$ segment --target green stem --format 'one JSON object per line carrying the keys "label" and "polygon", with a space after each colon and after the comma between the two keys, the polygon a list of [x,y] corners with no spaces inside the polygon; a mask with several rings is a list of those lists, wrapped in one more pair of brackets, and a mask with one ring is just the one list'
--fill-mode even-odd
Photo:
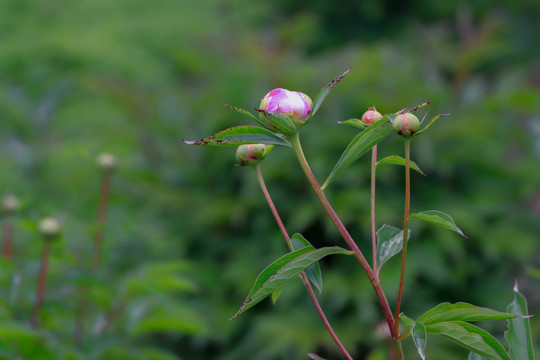
{"label": "green stem", "polygon": [[298,132],[290,137],[292,147],[304,172],[316,195],[325,210],[345,241],[360,263],[374,289],[381,307],[385,316],[391,334],[393,338],[397,337],[394,320],[387,298],[377,277],[362,253],[345,227],[329,202],[312,172],[303,152],[298,134]]}
{"label": "green stem", "polygon": [[377,150],[377,144],[372,149],[371,177],[371,222],[372,244],[373,260],[372,264],[373,270],[378,277],[377,264],[377,253],[376,232],[375,209],[375,201],[376,175]]}
{"label": "green stem", "polygon": [[[304,271],[301,275],[302,280],[315,307],[318,314],[323,322],[323,324],[338,347],[347,360],[353,360],[353,359],[339,339],[325,315],[323,310],[319,303],[314,291]],[[292,243],[281,218],[268,191],[259,165],[256,166],[257,177],[262,191],[274,217],[286,241],[288,247],[290,251],[293,251]]]}
{"label": "green stem", "polygon": [[399,336],[399,313],[400,315],[402,297],[404,284],[404,279],[406,259],[407,253],[408,233],[408,229],[410,206],[410,138],[405,138],[405,158],[406,162],[405,167],[405,193],[404,218],[403,241],[402,260],[401,264],[400,281],[396,305],[395,320],[395,324],[396,332]]}

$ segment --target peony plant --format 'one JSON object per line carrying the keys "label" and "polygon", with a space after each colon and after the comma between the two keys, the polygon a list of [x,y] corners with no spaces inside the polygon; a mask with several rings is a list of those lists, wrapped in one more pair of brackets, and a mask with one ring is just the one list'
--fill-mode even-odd
{"label": "peony plant", "polygon": [[[514,300],[504,312],[461,302],[440,304],[414,319],[401,312],[406,266],[408,241],[411,235],[408,223],[415,220],[425,221],[466,237],[449,214],[436,210],[427,210],[410,214],[410,169],[423,173],[417,164],[410,159],[411,140],[423,133],[437,120],[450,114],[441,114],[434,117],[420,130],[426,116],[420,121],[414,113],[427,106],[429,102],[383,115],[371,106],[359,119],[353,118],[340,123],[357,127],[359,132],[348,145],[322,186],[314,175],[304,154],[300,140],[300,129],[312,119],[329,93],[346,75],[346,71],[321,89],[313,102],[305,93],[278,88],[267,93],[256,110],[259,116],[240,108],[227,105],[231,109],[248,116],[261,126],[240,126],[229,128],[197,141],[184,141],[188,144],[207,146],[238,146],[237,155],[238,165],[253,167],[264,196],[288,247],[288,252],[269,265],[258,275],[252,288],[231,320],[270,296],[275,302],[286,284],[297,278],[301,278],[322,322],[345,359],[354,359],[349,350],[344,347],[325,315],[314,290],[322,291],[322,277],[318,261],[327,256],[354,256],[370,282],[378,300],[389,341],[389,359],[404,360],[402,342],[412,340],[421,359],[425,360],[428,335],[443,337],[470,351],[470,359],[534,360],[526,300],[515,285]],[[321,205],[342,237],[346,247],[315,247],[299,233],[289,235],[266,186],[261,169],[261,163],[273,145],[287,147],[294,152],[301,168]],[[324,192],[337,176],[370,150],[372,154],[371,171],[371,229],[372,253],[370,263],[334,210]],[[404,166],[405,174],[403,229],[385,225],[375,229],[376,168],[384,163]],[[396,299],[389,299],[379,279],[380,270],[389,259],[401,253],[401,269]],[[377,147],[380,142],[394,133],[404,140],[404,156],[394,155],[377,159]],[[493,336],[471,322],[503,319],[508,321],[505,346]],[[315,354],[309,354],[311,359],[323,359]]]}

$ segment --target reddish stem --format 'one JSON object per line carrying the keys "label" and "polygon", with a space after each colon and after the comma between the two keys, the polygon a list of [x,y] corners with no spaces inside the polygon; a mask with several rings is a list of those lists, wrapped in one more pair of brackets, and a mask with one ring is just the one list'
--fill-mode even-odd
{"label": "reddish stem", "polygon": [[10,222],[6,222],[3,227],[3,237],[2,256],[7,260],[11,260],[12,258],[12,248],[13,230],[13,226]]}
{"label": "reddish stem", "polygon": [[[353,360],[353,359],[339,339],[325,315],[323,310],[319,303],[314,291],[305,272],[301,272],[301,278],[313,304],[325,327],[340,350],[347,360]],[[288,233],[267,189],[260,167],[256,166],[257,175],[260,186],[262,190],[273,215],[287,243],[289,250],[294,251]]]}
{"label": "reddish stem", "polygon": [[405,139],[405,158],[406,162],[405,167],[405,192],[404,219],[403,240],[402,261],[401,263],[400,280],[397,299],[396,303],[395,322],[396,333],[397,333],[399,337],[399,316],[401,308],[402,294],[403,293],[404,281],[405,268],[407,252],[408,232],[408,227],[410,208],[410,139]]}
{"label": "reddish stem", "polygon": [[43,249],[40,269],[37,289],[36,298],[30,319],[30,325],[33,327],[37,327],[37,318],[42,304],[44,299],[45,293],[46,280],[48,267],[49,258],[50,250],[50,241],[44,241],[44,245]]}
{"label": "reddish stem", "polygon": [[371,177],[371,222],[372,244],[373,260],[372,264],[374,273],[378,276],[377,265],[377,250],[376,231],[375,208],[375,201],[376,177],[376,173],[377,151],[377,144],[372,149]]}
{"label": "reddish stem", "polygon": [[345,227],[326,197],[310,168],[302,149],[298,134],[294,134],[291,138],[291,144],[296,154],[300,164],[318,199],[345,241],[352,251],[360,263],[374,289],[384,314],[391,334],[393,338],[397,337],[393,315],[387,299],[379,280],[362,253]]}

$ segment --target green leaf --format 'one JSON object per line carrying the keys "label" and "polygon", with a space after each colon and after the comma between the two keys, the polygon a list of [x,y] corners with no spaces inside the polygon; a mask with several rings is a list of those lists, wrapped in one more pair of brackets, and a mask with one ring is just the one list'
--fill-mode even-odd
{"label": "green leaf", "polygon": [[440,114],[431,119],[430,121],[426,127],[425,127],[421,130],[415,133],[413,136],[417,136],[421,134],[425,131],[437,120],[442,117],[452,115],[450,114]]}
{"label": "green leaf", "polygon": [[259,118],[254,115],[248,111],[244,109],[224,104],[226,107],[236,111],[253,119],[262,125],[262,123]]}
{"label": "green leaf", "polygon": [[281,287],[273,292],[271,296],[272,303],[275,305],[276,304],[279,297],[283,289],[283,287]]}
{"label": "green leaf", "polygon": [[441,322],[456,321],[477,321],[498,320],[522,317],[519,315],[501,312],[487,308],[476,306],[468,303],[460,302],[453,304],[446,302],[438,305],[425,313],[415,321],[422,323],[427,326]]}
{"label": "green leaf", "polygon": [[436,210],[427,210],[417,213],[411,214],[408,220],[421,220],[433,223],[441,226],[447,229],[454,231],[466,238],[468,237],[464,234],[461,229],[458,228],[451,216],[440,211]]}
{"label": "green leaf", "polygon": [[315,98],[312,113],[311,111],[310,117],[314,116],[316,112],[317,112],[325,98],[328,94],[335,86],[350,70],[351,69],[349,69],[337,77],[321,89]]}
{"label": "green leaf", "polygon": [[471,354],[470,352],[467,360],[485,360],[485,358],[478,354],[473,352],[471,352]]}
{"label": "green leaf", "polygon": [[[530,326],[530,319],[522,317],[524,318],[514,318],[508,320],[508,329],[505,333],[505,337],[509,345],[509,353],[513,360],[533,360],[535,359]],[[506,308],[507,312],[526,316],[528,315],[527,302],[524,296],[519,291],[516,282],[514,289],[514,299],[510,305]]]}
{"label": "green leaf", "polygon": [[213,135],[197,141],[192,141],[184,140],[185,143],[190,145],[211,146],[236,146],[246,144],[257,144],[257,143],[278,145],[291,147],[290,143],[282,137],[268,130],[259,127],[249,126],[237,126],[219,132]]}
{"label": "green leaf", "polygon": [[417,351],[420,356],[423,360],[425,360],[426,356],[425,355],[425,350],[427,339],[427,334],[425,326],[421,323],[416,323],[411,333],[413,341],[417,349]]}
{"label": "green leaf", "polygon": [[339,247],[326,247],[318,249],[308,246],[282,256],[262,271],[257,278],[253,287],[237,312],[230,320],[252,307],[278,289],[282,288],[286,283],[295,278],[308,267],[322,258],[328,255],[337,254],[343,254],[350,255],[352,252]]}
{"label": "green leaf", "polygon": [[[315,263],[308,267],[305,272],[310,282],[316,287],[320,295],[322,292],[323,284],[322,275],[319,263]],[[291,243],[293,250],[297,250],[305,247],[312,246],[301,234],[295,233],[291,238]]]}
{"label": "green leaf", "polygon": [[[259,109],[255,109],[258,113],[263,113],[266,118],[270,123],[270,124],[284,134],[292,134],[296,132],[296,127],[292,121],[289,117],[283,114],[279,113],[271,113],[265,110]],[[271,125],[260,122],[264,127],[268,127]]]}
{"label": "green leaf", "polygon": [[19,339],[38,338],[38,333],[24,325],[16,323],[4,322],[0,326],[0,338],[4,340]]}
{"label": "green leaf", "polygon": [[379,272],[384,263],[392,257],[397,254],[402,250],[403,246],[403,231],[395,227],[385,224],[378,230],[376,234],[377,240],[377,269]]}
{"label": "green leaf", "polygon": [[466,322],[458,321],[454,322],[442,322],[432,325],[426,327],[427,333],[438,335],[450,339],[459,345],[484,357],[487,359],[500,360],[512,360],[504,348],[492,335],[476,326]]}
{"label": "green leaf", "polygon": [[391,122],[382,118],[381,120],[369,126],[355,137],[349,144],[334,168],[326,180],[322,187],[323,191],[337,175],[342,171],[353,163],[360,157],[370,150],[375,145],[381,141],[393,131]]}
{"label": "green leaf", "polygon": [[363,124],[360,119],[354,118],[343,121],[338,121],[339,124],[343,124],[350,125],[357,128],[364,129],[368,126],[364,124]]}
{"label": "green leaf", "polygon": [[410,334],[417,349],[418,353],[423,360],[425,360],[425,350],[427,339],[427,335],[425,326],[421,323],[418,323],[401,313],[400,315],[400,319],[404,326],[406,330],[405,334],[409,333]]}
{"label": "green leaf", "polygon": [[[405,166],[406,164],[406,160],[399,156],[393,155],[384,158],[376,162],[375,166],[378,166],[384,164],[393,164]],[[410,162],[410,168],[420,173],[425,176],[426,175],[418,166],[415,162],[411,161]]]}
{"label": "green leaf", "polygon": [[311,353],[308,354],[308,355],[310,359],[315,360],[325,360],[325,359],[315,354]]}

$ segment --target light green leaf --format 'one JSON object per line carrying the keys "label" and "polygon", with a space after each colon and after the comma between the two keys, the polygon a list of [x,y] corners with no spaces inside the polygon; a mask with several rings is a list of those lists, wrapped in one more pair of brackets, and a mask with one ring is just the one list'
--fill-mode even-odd
{"label": "light green leaf", "polygon": [[378,230],[376,234],[377,242],[377,269],[379,272],[385,262],[398,253],[402,250],[403,246],[403,231],[395,227],[385,224]]}
{"label": "light green leaf", "polygon": [[260,109],[254,109],[258,112],[263,114],[270,123],[271,125],[260,122],[261,124],[269,129],[271,129],[272,126],[278,129],[281,133],[286,134],[291,134],[296,132],[296,127],[292,121],[289,117],[283,114],[279,113],[271,113],[267,111]]}
{"label": "light green leaf", "polygon": [[4,340],[15,339],[23,339],[36,338],[38,337],[38,333],[31,329],[26,326],[17,323],[3,322],[0,326],[0,338]]}
{"label": "light green leaf", "polygon": [[315,360],[327,360],[315,354],[311,353],[308,354],[308,355],[310,359]]}
{"label": "light green leaf", "polygon": [[[322,275],[319,263],[315,263],[308,267],[305,272],[310,282],[316,287],[320,295],[322,292],[323,284]],[[308,246],[312,246],[301,234],[295,233],[291,238],[291,243],[293,250],[297,250]]]}
{"label": "light green leaf", "polygon": [[360,119],[354,118],[349,119],[344,121],[338,121],[339,124],[343,124],[350,125],[357,128],[364,129],[368,126],[364,124],[363,124]]}
{"label": "light green leaf", "polygon": [[425,350],[427,339],[427,335],[425,326],[421,323],[418,323],[411,319],[406,316],[402,313],[400,315],[400,319],[404,326],[406,330],[405,334],[410,334],[416,347],[418,353],[423,360],[425,360]]}
{"label": "light green leaf", "polygon": [[473,352],[471,352],[471,354],[470,352],[467,360],[485,360],[485,358],[478,354]]}
{"label": "light green leaf", "polygon": [[328,94],[335,86],[350,70],[351,69],[349,69],[337,77],[321,89],[315,98],[314,101],[313,109],[310,115],[310,117],[314,116],[316,112],[317,112],[325,98]]}
{"label": "light green leaf", "polygon": [[[509,345],[509,353],[513,360],[534,360],[535,358],[531,335],[530,322],[529,318],[514,318],[508,320],[508,329],[505,333],[505,337]],[[509,305],[506,310],[512,313],[526,316],[528,315],[527,302],[524,296],[519,292],[517,284],[516,282],[514,289],[514,300]]]}
{"label": "light green leaf", "polygon": [[381,119],[381,120],[369,126],[355,137],[349,144],[341,156],[336,165],[326,180],[322,188],[324,190],[338,174],[353,163],[360,157],[370,150],[393,131],[391,122],[386,119]]}
{"label": "light green leaf", "polygon": [[454,231],[466,238],[468,237],[464,234],[461,229],[458,228],[451,216],[440,211],[436,210],[427,210],[417,213],[411,214],[408,220],[421,220],[433,223],[441,226],[447,229]]}
{"label": "light green leaf", "polygon": [[[406,164],[406,160],[399,156],[393,155],[384,158],[376,162],[375,166],[378,166],[384,164],[393,164],[405,166]],[[415,162],[411,161],[410,162],[410,168],[420,173],[425,176],[426,174],[422,172],[422,171]]]}
{"label": "light green leaf", "polygon": [[276,304],[279,297],[283,289],[283,287],[281,287],[273,292],[271,296],[272,303],[275,305]]}
{"label": "light green leaf", "polygon": [[440,114],[431,119],[427,126],[422,129],[414,134],[413,136],[417,136],[421,134],[425,131],[437,120],[442,117],[452,115],[450,114]]}
{"label": "light green leaf", "polygon": [[190,145],[211,146],[236,146],[246,144],[257,144],[259,143],[286,146],[291,147],[290,143],[282,137],[268,130],[259,127],[249,126],[237,126],[219,132],[213,135],[197,141],[192,141],[184,140],[185,143]]}
{"label": "light green leaf", "polygon": [[459,345],[484,357],[489,360],[512,360],[504,348],[492,335],[476,326],[466,322],[458,321],[453,322],[442,322],[432,325],[426,327],[427,333],[438,335],[450,339]]}
{"label": "light green leaf", "polygon": [[278,289],[282,288],[286,283],[295,278],[308,267],[322,258],[328,255],[337,254],[343,254],[350,255],[352,252],[339,247],[326,247],[318,249],[314,249],[311,245],[282,256],[262,271],[257,278],[253,287],[237,312],[230,320],[252,307]]}
{"label": "light green leaf", "polygon": [[453,304],[446,302],[438,305],[425,313],[415,321],[420,322],[427,326],[441,322],[456,321],[477,321],[498,320],[515,318],[519,318],[521,316],[519,315],[501,312],[487,308],[476,306],[468,303],[460,302]]}
{"label": "light green leaf", "polygon": [[236,111],[253,119],[262,125],[262,123],[259,118],[254,115],[248,111],[244,109],[237,107],[232,106],[225,104],[226,107]]}

